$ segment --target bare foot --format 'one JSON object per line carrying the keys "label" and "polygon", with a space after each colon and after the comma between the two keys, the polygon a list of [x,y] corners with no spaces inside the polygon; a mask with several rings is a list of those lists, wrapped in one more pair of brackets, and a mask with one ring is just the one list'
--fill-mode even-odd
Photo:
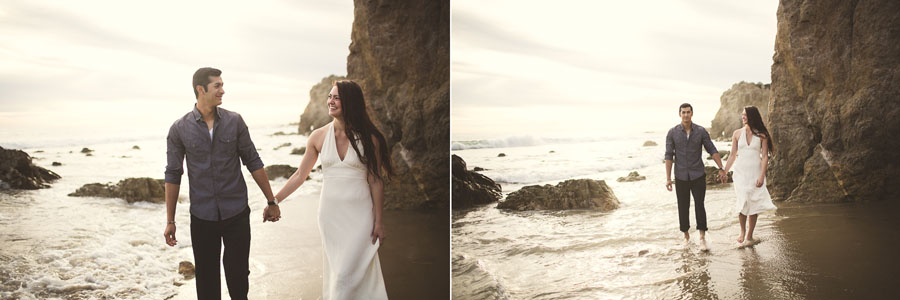
{"label": "bare foot", "polygon": [[684,232],[684,236],[685,242],[689,242],[690,236],[691,235],[687,232]]}
{"label": "bare foot", "polygon": [[745,239],[745,233],[743,232],[742,231],[738,239],[737,240],[738,243],[743,243]]}
{"label": "bare foot", "polygon": [[700,239],[700,250],[704,252],[709,251],[709,248],[705,240],[706,239]]}

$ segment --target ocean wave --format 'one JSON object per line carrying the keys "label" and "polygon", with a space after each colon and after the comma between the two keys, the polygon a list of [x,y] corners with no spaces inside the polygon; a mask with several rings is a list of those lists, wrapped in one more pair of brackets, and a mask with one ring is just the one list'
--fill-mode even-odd
{"label": "ocean wave", "polygon": [[528,135],[521,135],[495,139],[471,140],[452,142],[452,150],[484,149],[491,148],[498,148],[521,147],[534,146],[552,144],[566,144],[592,142],[603,140],[599,138],[553,138],[539,137]]}
{"label": "ocean wave", "polygon": [[531,184],[569,179],[573,178],[601,173],[617,171],[630,171],[644,168],[656,164],[656,162],[647,160],[637,159],[631,159],[629,160],[621,160],[595,165],[584,165],[553,169],[546,168],[536,173],[534,169],[508,170],[494,170],[482,172],[497,183],[514,184]]}
{"label": "ocean wave", "polygon": [[506,289],[495,276],[488,272],[481,260],[473,259],[465,255],[454,254],[452,271],[453,275],[453,298],[470,299],[509,299],[510,296]]}

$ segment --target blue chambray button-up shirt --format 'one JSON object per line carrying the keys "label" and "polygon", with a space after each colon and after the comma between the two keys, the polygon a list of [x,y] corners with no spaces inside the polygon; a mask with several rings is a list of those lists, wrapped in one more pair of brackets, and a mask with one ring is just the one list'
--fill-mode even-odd
{"label": "blue chambray button-up shirt", "polygon": [[691,123],[691,135],[688,137],[683,125],[680,123],[668,131],[666,139],[666,144],[665,159],[674,161],[674,171],[675,179],[685,181],[693,180],[705,176],[704,164],[702,160],[702,146],[711,155],[718,152],[711,140],[707,131],[704,127]]}
{"label": "blue chambray button-up shirt", "polygon": [[247,187],[240,169],[241,161],[251,173],[264,166],[250,137],[247,126],[239,114],[217,107],[212,139],[207,126],[195,104],[194,110],[174,122],[169,131],[167,139],[167,164],[165,172],[165,183],[180,184],[183,172],[183,159],[187,160],[191,214],[201,219],[211,221],[223,220],[238,214],[248,207]]}

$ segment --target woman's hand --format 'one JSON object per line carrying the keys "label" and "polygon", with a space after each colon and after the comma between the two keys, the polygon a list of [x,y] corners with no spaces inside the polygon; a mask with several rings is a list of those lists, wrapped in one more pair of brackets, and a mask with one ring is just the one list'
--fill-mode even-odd
{"label": "woman's hand", "polygon": [[373,230],[371,234],[372,240],[372,242],[373,246],[376,242],[376,240],[380,240],[380,243],[384,243],[383,242],[386,237],[384,231],[383,224],[382,226],[381,222],[376,222],[374,225]]}
{"label": "woman's hand", "polygon": [[756,182],[756,187],[762,187],[764,182],[764,177],[759,178]]}

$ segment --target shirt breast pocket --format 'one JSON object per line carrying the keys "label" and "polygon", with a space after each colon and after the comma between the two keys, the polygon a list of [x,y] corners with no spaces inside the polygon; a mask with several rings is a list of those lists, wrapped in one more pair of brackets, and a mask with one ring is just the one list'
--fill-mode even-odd
{"label": "shirt breast pocket", "polygon": [[216,147],[218,152],[226,156],[227,157],[231,157],[237,153],[237,138],[233,136],[221,136],[216,139],[217,143]]}

